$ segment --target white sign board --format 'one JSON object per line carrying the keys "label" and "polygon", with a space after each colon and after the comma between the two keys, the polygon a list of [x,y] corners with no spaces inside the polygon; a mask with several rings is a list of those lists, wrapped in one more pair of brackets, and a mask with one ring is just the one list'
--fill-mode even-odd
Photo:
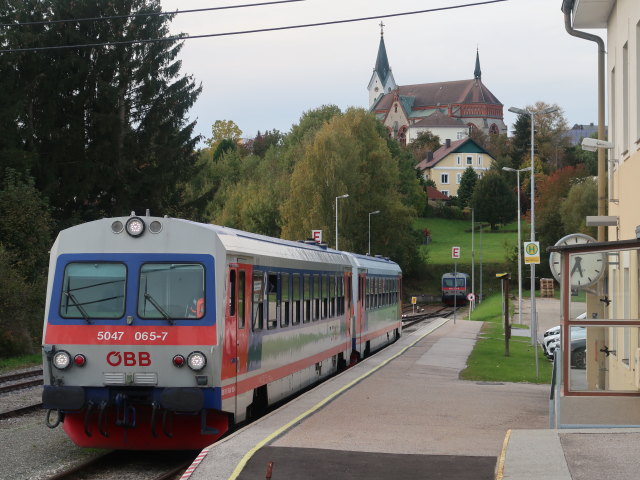
{"label": "white sign board", "polygon": [[459,246],[455,246],[453,247],[452,248],[452,259],[459,259],[460,257],[461,248]]}
{"label": "white sign board", "polygon": [[312,230],[312,239],[318,243],[322,243],[322,230]]}
{"label": "white sign board", "polygon": [[539,242],[524,242],[524,264],[540,264],[540,249]]}

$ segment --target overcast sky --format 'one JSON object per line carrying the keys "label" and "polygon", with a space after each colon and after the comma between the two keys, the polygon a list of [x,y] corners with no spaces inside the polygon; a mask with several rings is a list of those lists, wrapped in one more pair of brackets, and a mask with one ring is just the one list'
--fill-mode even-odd
{"label": "overcast sky", "polygon": [[[570,125],[597,122],[597,48],[595,43],[573,37],[566,33],[560,0],[509,0],[499,3],[383,19],[385,41],[390,65],[398,85],[459,80],[473,78],[476,50],[479,48],[483,82],[504,105],[505,121],[510,132],[516,116],[506,111],[511,106],[523,107],[541,101],[560,104]],[[367,87],[376,59],[380,35],[379,19],[359,22],[282,31],[186,40],[181,54],[183,74],[193,75],[204,88],[190,115],[197,122],[196,133],[209,137],[215,120],[233,120],[243,132],[243,137],[254,137],[258,131],[277,129],[286,134],[305,111],[332,103],[343,109],[352,106],[368,108]],[[306,0],[286,4],[177,15],[172,22],[171,32],[200,35],[340,20],[422,10],[470,3],[475,0]],[[267,1],[263,0],[162,0],[163,10],[180,10]],[[605,37],[605,29],[590,32]]]}

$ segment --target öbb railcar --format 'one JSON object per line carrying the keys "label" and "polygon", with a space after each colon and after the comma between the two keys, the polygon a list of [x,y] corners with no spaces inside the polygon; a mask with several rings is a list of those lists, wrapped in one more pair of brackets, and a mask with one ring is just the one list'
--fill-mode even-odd
{"label": "\u00f6bb railcar", "polygon": [[43,339],[44,386],[43,401],[49,427],[60,425],[78,446],[123,449],[198,449],[207,446],[225,433],[233,422],[240,422],[398,338],[401,333],[400,307],[401,269],[392,261],[262,236],[218,226],[201,224],[180,219],[134,216],[99,220],[63,230],[51,249]]}
{"label": "\u00f6bb railcar", "polygon": [[451,272],[442,274],[441,282],[442,302],[446,305],[454,306],[454,304],[458,306],[465,305],[467,302],[467,296],[470,292],[470,277],[468,274],[460,272]]}

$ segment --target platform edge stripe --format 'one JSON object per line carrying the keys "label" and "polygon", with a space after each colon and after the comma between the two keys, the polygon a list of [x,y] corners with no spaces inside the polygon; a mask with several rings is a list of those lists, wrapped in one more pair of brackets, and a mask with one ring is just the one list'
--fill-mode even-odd
{"label": "platform edge stripe", "polygon": [[503,480],[504,476],[504,470],[506,455],[507,450],[510,437],[512,430],[508,429],[505,435],[501,452],[496,467],[496,471],[495,480]]}
{"label": "platform edge stripe", "polygon": [[198,455],[180,478],[179,480],[188,480],[196,469],[197,467],[207,455],[211,446],[209,446],[202,450]]}
{"label": "platform edge stripe", "polygon": [[450,320],[446,318],[442,318],[426,332],[421,335],[414,341],[403,348],[398,352],[369,371],[345,385],[318,403],[266,437],[244,455],[232,473],[228,480],[236,480],[248,462],[256,452],[316,411],[320,409],[337,397],[386,365],[404,353],[428,335],[432,333]]}

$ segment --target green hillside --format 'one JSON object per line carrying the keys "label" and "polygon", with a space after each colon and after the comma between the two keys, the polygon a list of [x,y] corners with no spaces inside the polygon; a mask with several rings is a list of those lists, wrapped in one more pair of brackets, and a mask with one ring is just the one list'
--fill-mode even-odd
{"label": "green hillside", "polygon": [[[430,230],[432,242],[428,245],[422,245],[420,250],[428,252],[429,264],[438,265],[447,264],[454,265],[451,256],[451,250],[453,246],[461,246],[461,257],[458,263],[471,265],[472,251],[472,245],[471,222],[466,220],[454,220],[438,218],[419,218],[415,224],[415,228],[421,231],[426,228]],[[476,265],[482,259],[483,263],[503,263],[507,260],[507,256],[517,245],[517,223],[513,222],[495,231],[491,231],[488,226],[483,227],[481,235],[478,225],[474,237]],[[527,223],[523,222],[523,232]]]}

